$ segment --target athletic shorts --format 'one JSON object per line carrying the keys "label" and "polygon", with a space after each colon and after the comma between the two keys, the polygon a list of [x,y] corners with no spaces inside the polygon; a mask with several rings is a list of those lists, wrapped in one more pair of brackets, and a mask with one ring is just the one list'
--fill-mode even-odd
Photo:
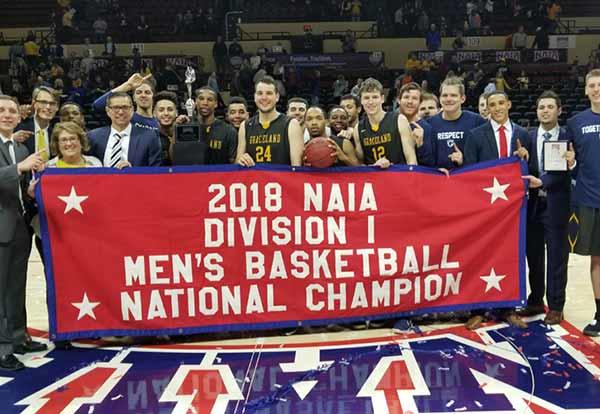
{"label": "athletic shorts", "polygon": [[595,208],[583,206],[576,207],[577,216],[579,223],[579,229],[577,239],[574,247],[574,251],[576,254],[589,256],[600,256],[600,208]]}

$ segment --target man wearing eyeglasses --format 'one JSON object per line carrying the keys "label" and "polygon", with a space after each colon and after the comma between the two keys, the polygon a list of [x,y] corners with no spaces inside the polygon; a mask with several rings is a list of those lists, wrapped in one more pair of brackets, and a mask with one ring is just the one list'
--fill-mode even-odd
{"label": "man wearing eyeglasses", "polygon": [[40,86],[33,91],[32,102],[33,115],[20,123],[17,127],[13,138],[17,141],[24,143],[30,154],[40,152],[44,161],[48,161],[50,157],[50,149],[49,145],[52,132],[52,121],[58,110],[59,98],[58,94],[54,89],[44,86]]}
{"label": "man wearing eyeglasses", "polygon": [[133,103],[131,97],[125,92],[115,92],[107,99],[106,108],[107,114],[111,120],[111,125],[95,129],[89,132],[90,147],[90,154],[100,159],[105,167],[121,169],[127,167],[160,166],[162,160],[160,142],[156,138],[156,133],[152,130],[137,126],[132,124],[133,110]]}

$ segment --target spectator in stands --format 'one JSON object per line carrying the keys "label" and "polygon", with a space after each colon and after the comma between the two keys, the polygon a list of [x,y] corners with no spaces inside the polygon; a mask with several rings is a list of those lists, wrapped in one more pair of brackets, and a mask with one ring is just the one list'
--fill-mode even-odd
{"label": "spectator in stands", "polygon": [[36,43],[35,38],[29,38],[23,45],[24,49],[25,59],[29,67],[32,68],[36,67],[40,58],[40,46]]}
{"label": "spectator in stands", "polygon": [[362,78],[358,78],[356,82],[356,83],[351,90],[351,94],[354,96],[358,97],[359,95],[361,85],[363,81],[363,79]]}
{"label": "spectator in stands", "polygon": [[194,20],[194,16],[191,10],[189,9],[188,9],[183,16],[183,24],[184,24],[183,28],[183,32],[186,34],[192,33],[193,32]]}
{"label": "spectator in stands", "polygon": [[94,39],[95,43],[104,43],[106,39],[106,33],[108,26],[106,21],[103,16],[98,16],[94,22],[92,26],[94,34]]}
{"label": "spectator in stands", "polygon": [[362,4],[361,0],[352,0],[350,4],[350,14],[353,22],[354,21],[360,21],[361,19],[361,14]]}
{"label": "spectator in stands", "polygon": [[418,58],[416,54],[417,53],[410,52],[407,60],[405,64],[405,71],[408,72],[416,72],[420,70],[421,68],[421,62]]}
{"label": "spectator in stands", "polygon": [[548,31],[550,33],[555,33],[556,29],[558,28],[558,24],[559,16],[562,10],[561,6],[558,1],[551,1],[547,9]]}
{"label": "spectator in stands", "polygon": [[404,7],[405,6],[401,5],[396,9],[394,16],[394,22],[395,32],[397,35],[401,33],[403,28],[404,22]]}
{"label": "spectator in stands", "polygon": [[515,49],[523,49],[527,47],[527,35],[525,32],[524,26],[520,25],[518,28],[517,32],[513,33],[512,38],[512,48]]}
{"label": "spectator in stands", "polygon": [[220,94],[220,89],[216,72],[211,72],[207,81],[207,85],[214,91],[216,92],[217,96]]}
{"label": "spectator in stands", "polygon": [[456,36],[452,44],[452,48],[455,50],[460,50],[465,48],[465,42],[463,38],[463,32],[461,31],[457,31]]}
{"label": "spectator in stands", "polygon": [[150,28],[146,20],[146,18],[144,14],[140,15],[136,26],[137,35],[137,39],[144,42],[149,41],[150,37]]}
{"label": "spectator in stands", "polygon": [[508,90],[513,90],[507,82],[504,76],[502,71],[498,70],[495,80],[495,91],[505,92]]}
{"label": "spectator in stands", "polygon": [[333,97],[337,100],[347,92],[349,86],[348,82],[344,76],[343,74],[339,74],[333,86]]}
{"label": "spectator in stands", "polygon": [[422,11],[417,21],[417,29],[419,33],[426,34],[427,30],[430,28],[429,19],[429,18],[425,10],[422,10]]}
{"label": "spectator in stands", "polygon": [[480,32],[481,28],[481,17],[477,11],[475,10],[474,9],[469,17],[469,21],[468,22],[471,32],[477,35]]}
{"label": "spectator in stands", "polygon": [[116,55],[116,45],[113,41],[112,37],[111,36],[107,36],[104,45],[104,49],[103,56],[110,58],[114,58]]}
{"label": "spectator in stands", "polygon": [[73,7],[71,7],[65,11],[62,17],[62,22],[61,39],[71,39],[74,35],[75,30],[73,20],[77,10]]}
{"label": "spectator in stands", "polygon": [[548,49],[549,47],[549,35],[547,29],[543,26],[539,26],[536,30],[534,41],[532,45],[532,48],[542,49]]}
{"label": "spectator in stands", "polygon": [[228,49],[228,54],[230,58],[235,56],[239,57],[243,57],[244,53],[242,46],[239,43],[237,38],[234,38]]}
{"label": "spectator in stands", "polygon": [[221,75],[225,74],[227,72],[228,62],[228,49],[226,45],[222,36],[217,36],[216,42],[214,44],[212,49],[212,53],[216,68],[216,72]]}
{"label": "spectator in stands", "polygon": [[486,85],[484,89],[484,93],[487,95],[491,94],[491,93],[496,91],[496,78],[490,78],[487,85]]}
{"label": "spectator in stands", "polygon": [[519,86],[519,90],[523,91],[527,91],[529,88],[529,78],[526,73],[525,70],[522,70],[520,75],[517,79]]}
{"label": "spectator in stands", "polygon": [[342,40],[342,49],[343,53],[355,53],[356,51],[356,41],[352,32],[350,29],[348,29]]}

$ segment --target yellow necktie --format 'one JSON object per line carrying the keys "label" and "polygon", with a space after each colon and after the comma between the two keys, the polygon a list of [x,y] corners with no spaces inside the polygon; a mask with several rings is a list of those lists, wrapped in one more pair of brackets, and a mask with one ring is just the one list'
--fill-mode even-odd
{"label": "yellow necktie", "polygon": [[43,150],[45,150],[44,152],[40,153],[41,158],[46,162],[49,160],[49,150],[46,139],[45,138],[44,130],[39,129],[36,135],[36,151],[39,152]]}

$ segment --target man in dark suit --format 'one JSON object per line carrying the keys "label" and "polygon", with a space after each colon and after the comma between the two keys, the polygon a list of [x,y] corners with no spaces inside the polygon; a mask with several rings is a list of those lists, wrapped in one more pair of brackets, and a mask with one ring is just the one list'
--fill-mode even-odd
{"label": "man in dark suit", "polygon": [[490,121],[472,130],[469,138],[465,144],[464,163],[467,165],[489,160],[493,160],[510,156],[511,154],[527,160],[529,156],[529,135],[527,130],[514,123],[510,120],[508,115],[511,107],[511,102],[505,92],[496,91],[490,94],[487,98],[487,104],[490,115]]}
{"label": "man in dark suit", "polygon": [[90,154],[100,159],[105,167],[120,168],[135,166],[161,166],[161,146],[155,130],[141,126],[134,126],[131,122],[133,114],[133,104],[129,94],[117,92],[112,94],[107,101],[106,111],[111,121],[111,125],[89,131],[89,137],[91,146]]}
{"label": "man in dark suit", "polygon": [[33,112],[32,116],[24,120],[16,127],[14,139],[23,143],[27,148],[30,154],[46,150],[46,152],[42,152],[42,157],[46,162],[50,157],[50,142],[52,131],[52,122],[58,110],[59,100],[59,95],[54,89],[44,86],[40,86],[33,91],[32,108]]}
{"label": "man in dark suit", "polygon": [[[531,292],[528,298],[527,307],[519,313],[523,316],[532,316],[545,313],[543,297],[546,295],[549,311],[543,322],[551,325],[560,323],[563,319],[563,309],[565,303],[569,252],[568,237],[568,222],[570,214],[570,200],[571,178],[568,171],[544,171],[544,141],[567,140],[566,130],[558,126],[558,117],[562,111],[560,97],[552,91],[544,91],[537,100],[537,116],[540,123],[539,127],[530,131],[531,151],[530,175],[524,177],[529,180],[530,185],[527,218],[527,259],[529,270],[529,283]],[[547,273],[545,271],[545,252],[548,258]]]}
{"label": "man in dark suit", "polygon": [[42,351],[47,349],[47,345],[29,340],[26,332],[25,293],[28,259],[31,246],[31,237],[24,217],[26,190],[30,171],[41,168],[44,161],[39,153],[28,154],[27,148],[11,138],[20,118],[18,101],[10,96],[0,95],[0,370],[14,371],[25,367],[13,354]]}
{"label": "man in dark suit", "polygon": [[[487,98],[487,104],[490,115],[490,120],[484,124],[472,130],[468,136],[465,145],[464,161],[465,165],[508,157],[512,154],[517,156],[524,160],[529,161],[530,138],[527,130],[513,123],[509,118],[509,111],[511,107],[511,103],[508,97],[504,92],[497,91],[490,94]],[[500,312],[508,323],[519,328],[526,328],[527,324],[511,309],[499,309]],[[478,328],[484,320],[484,310],[472,311],[472,317],[465,323],[466,328],[472,330]]]}

